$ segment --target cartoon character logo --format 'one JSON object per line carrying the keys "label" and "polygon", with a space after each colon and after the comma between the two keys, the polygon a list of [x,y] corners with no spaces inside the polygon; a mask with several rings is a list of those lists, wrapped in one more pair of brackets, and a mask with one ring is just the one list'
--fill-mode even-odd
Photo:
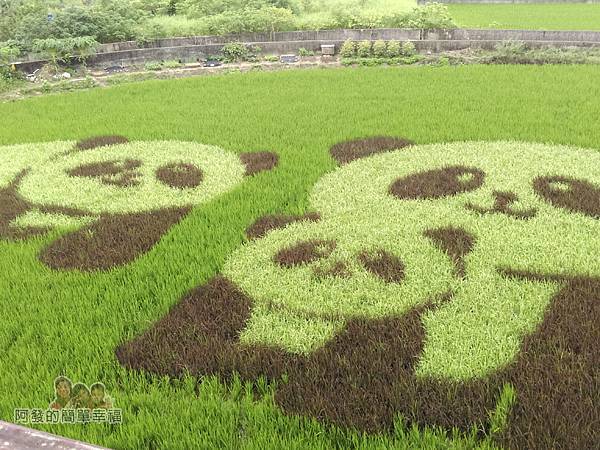
{"label": "cartoon character logo", "polygon": [[174,375],[188,369],[193,373],[229,376],[236,371],[248,379],[289,375],[276,394],[277,403],[289,412],[306,414],[371,431],[391,427],[397,413],[414,424],[465,428],[488,423],[502,387],[511,385],[518,391],[519,405],[501,439],[509,445],[528,446],[560,441],[567,447],[585,448],[598,433],[592,429],[598,415],[581,406],[573,415],[574,402],[589,403],[598,379],[600,334],[594,322],[600,315],[600,152],[563,147],[513,142],[477,142],[413,146],[395,151],[408,143],[391,139],[371,139],[334,147],[332,154],[345,165],[322,178],[311,193],[312,214],[299,218],[280,216],[262,218],[249,231],[255,238],[229,256],[219,276],[188,294],[177,307],[145,334],[117,349],[117,356],[125,366]]}
{"label": "cartoon character logo", "polygon": [[128,263],[151,249],[166,232],[188,214],[193,206],[208,202],[238,186],[245,176],[273,168],[277,163],[277,155],[269,152],[246,153],[237,155],[217,147],[188,142],[167,141],[133,142],[118,136],[104,136],[77,142],[60,142],[20,145],[0,148],[0,239],[24,239],[56,228],[66,233],[41,252],[40,259],[54,269],[103,270]]}

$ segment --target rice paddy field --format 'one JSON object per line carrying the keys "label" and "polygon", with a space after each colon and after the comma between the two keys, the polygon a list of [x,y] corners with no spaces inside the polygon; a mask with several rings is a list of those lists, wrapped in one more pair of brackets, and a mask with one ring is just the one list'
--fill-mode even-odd
{"label": "rice paddy field", "polygon": [[[540,448],[591,449],[599,443],[600,356],[600,188],[599,69],[594,66],[464,66],[281,71],[145,82],[0,104],[0,419],[112,448]],[[44,416],[25,422],[20,410],[56,408],[61,412],[111,405],[122,420],[99,423],[56,423]],[[103,384],[109,397],[72,397],[84,388],[65,389],[68,383]]]}
{"label": "rice paddy field", "polygon": [[542,3],[538,4],[453,4],[448,6],[451,15],[459,27],[474,28],[551,30],[582,30],[595,31],[600,30],[600,4],[570,3]]}

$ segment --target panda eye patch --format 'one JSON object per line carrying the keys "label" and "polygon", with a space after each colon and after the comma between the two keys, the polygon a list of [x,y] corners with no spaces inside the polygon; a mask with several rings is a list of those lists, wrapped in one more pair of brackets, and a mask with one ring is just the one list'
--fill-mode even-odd
{"label": "panda eye patch", "polygon": [[390,194],[401,200],[422,199],[437,199],[470,191],[480,188],[484,184],[485,173],[481,170],[473,167],[457,166],[450,166],[442,168],[426,171],[414,174],[398,179],[391,185],[389,190]]}
{"label": "panda eye patch", "polygon": [[533,187],[536,194],[549,203],[558,208],[562,208],[572,212],[577,212],[593,218],[600,219],[600,187],[585,180],[562,176],[547,176],[536,178],[533,182]]}
{"label": "panda eye patch", "polygon": [[273,257],[274,262],[283,267],[290,268],[311,263],[330,256],[336,247],[336,242],[329,240],[315,240],[302,241],[281,250]]}
{"label": "panda eye patch", "polygon": [[81,165],[72,169],[67,170],[67,174],[72,177],[80,177],[85,178],[98,179],[102,184],[120,187],[131,187],[136,186],[140,183],[137,178],[140,176],[138,169],[142,166],[142,162],[138,160],[128,159],[116,160],[97,162]]}
{"label": "panda eye patch", "polygon": [[172,163],[158,168],[156,172],[156,178],[162,183],[172,188],[176,189],[195,188],[199,186],[203,179],[203,172],[199,168],[192,164],[186,163]]}

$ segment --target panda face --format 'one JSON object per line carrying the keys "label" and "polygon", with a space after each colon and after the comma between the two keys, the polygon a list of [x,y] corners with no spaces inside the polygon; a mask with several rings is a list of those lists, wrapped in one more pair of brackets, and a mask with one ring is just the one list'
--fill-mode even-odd
{"label": "panda face", "polygon": [[103,270],[125,264],[146,252],[174,225],[184,218],[194,206],[206,203],[241,185],[245,176],[274,167],[277,163],[277,155],[267,152],[236,154],[217,147],[188,142],[169,141],[133,142],[118,136],[108,136],[78,142],[58,142],[45,144],[0,148],[0,158],[8,159],[0,174],[4,187],[0,195],[6,197],[0,222],[0,238],[20,239],[57,229],[68,232],[41,252],[40,259],[49,266],[58,269]]}
{"label": "panda face", "polygon": [[[296,223],[270,233],[236,251],[225,264],[223,273],[252,297],[262,315],[274,309],[322,323],[322,332],[303,338],[301,344],[282,333],[275,337],[265,325],[266,319],[253,318],[242,339],[279,346],[294,352],[311,352],[327,343],[349,319],[396,317],[418,305],[453,294],[453,300],[425,318],[429,338],[419,367],[422,374],[459,378],[485,375],[514,358],[522,337],[536,327],[558,286],[552,283],[533,284],[506,278],[507,270],[575,276],[600,276],[600,260],[589,257],[600,253],[599,243],[587,237],[600,234],[600,165],[590,163],[590,158],[600,162],[596,152],[520,143],[466,143],[419,146],[357,160],[321,178],[311,193],[311,209],[320,213],[321,221]],[[470,339],[482,344],[474,349],[461,344]],[[448,325],[459,317],[462,327]],[[548,170],[547,160],[552,160],[553,173]]]}
{"label": "panda face", "polygon": [[81,210],[94,214],[136,213],[167,208],[191,206],[207,202],[241,183],[246,169],[237,155],[217,147],[185,142],[158,141],[125,143],[72,153],[60,158],[55,158],[35,168],[22,181],[19,192],[24,198],[35,204],[63,206]]}

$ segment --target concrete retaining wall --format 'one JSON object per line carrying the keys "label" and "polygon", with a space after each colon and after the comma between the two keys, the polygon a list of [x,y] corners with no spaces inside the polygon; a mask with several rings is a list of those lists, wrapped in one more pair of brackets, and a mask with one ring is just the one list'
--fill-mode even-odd
{"label": "concrete retaining wall", "polygon": [[102,45],[98,53],[105,53],[143,48],[157,48],[219,44],[236,41],[253,43],[264,42],[307,41],[343,41],[347,39],[360,40],[410,40],[414,41],[425,39],[454,39],[463,40],[467,39],[486,40],[532,40],[600,42],[600,32],[588,31],[547,31],[459,29],[442,31],[438,30],[390,29],[368,29],[364,30],[332,30],[277,32],[273,33],[250,33],[237,35],[219,36],[200,36],[184,38],[175,38],[163,39],[141,45],[134,41],[131,41]]}
{"label": "concrete retaining wall", "polygon": [[162,39],[141,45],[134,41],[130,41],[110,44],[103,44],[97,52],[102,53],[137,49],[142,48],[154,48],[219,44],[231,42],[246,42],[250,43],[265,42],[304,41],[331,41],[351,39],[358,40],[374,40],[379,39],[390,40],[394,39],[401,40],[420,40],[421,30],[409,29],[369,29],[367,30],[333,30],[299,31],[264,33],[250,33],[222,36],[199,36],[183,38],[174,38]]}
{"label": "concrete retaining wall", "polygon": [[[587,47],[600,46],[600,32],[582,31],[548,31],[463,29],[441,30],[370,29],[368,30],[337,30],[258,33],[230,36],[203,36],[184,38],[163,39],[141,46],[134,42],[125,42],[103,45],[98,53],[87,62],[90,66],[139,65],[149,61],[172,60],[194,61],[220,52],[224,43],[238,41],[261,47],[263,53],[274,54],[297,53],[300,47],[319,52],[321,44],[335,44],[337,51],[345,40],[387,40],[412,41],[420,51],[428,51],[437,52],[473,48],[492,49],[501,41],[516,40],[525,42],[531,47],[551,46],[556,47]],[[31,72],[45,63],[44,60],[21,61],[15,65],[21,70]]]}
{"label": "concrete retaining wall", "polygon": [[[208,55],[219,53],[223,44],[211,44],[191,46],[132,50],[110,53],[100,54],[92,61],[96,65],[112,66],[117,65],[140,65],[147,61],[170,60],[181,60],[190,61],[204,58]],[[429,39],[413,41],[418,51],[430,51],[435,53],[444,51],[459,50],[470,48],[493,50],[498,43],[498,40],[476,39],[464,39],[450,40]],[[287,42],[258,42],[253,44],[261,47],[265,53],[283,54],[288,53],[297,53],[300,48],[304,48],[318,52],[323,41],[289,41]],[[568,41],[557,41],[545,40],[543,41],[523,41],[531,48],[549,47],[600,47],[600,42]],[[336,52],[344,41],[327,41],[327,43],[336,45]]]}

